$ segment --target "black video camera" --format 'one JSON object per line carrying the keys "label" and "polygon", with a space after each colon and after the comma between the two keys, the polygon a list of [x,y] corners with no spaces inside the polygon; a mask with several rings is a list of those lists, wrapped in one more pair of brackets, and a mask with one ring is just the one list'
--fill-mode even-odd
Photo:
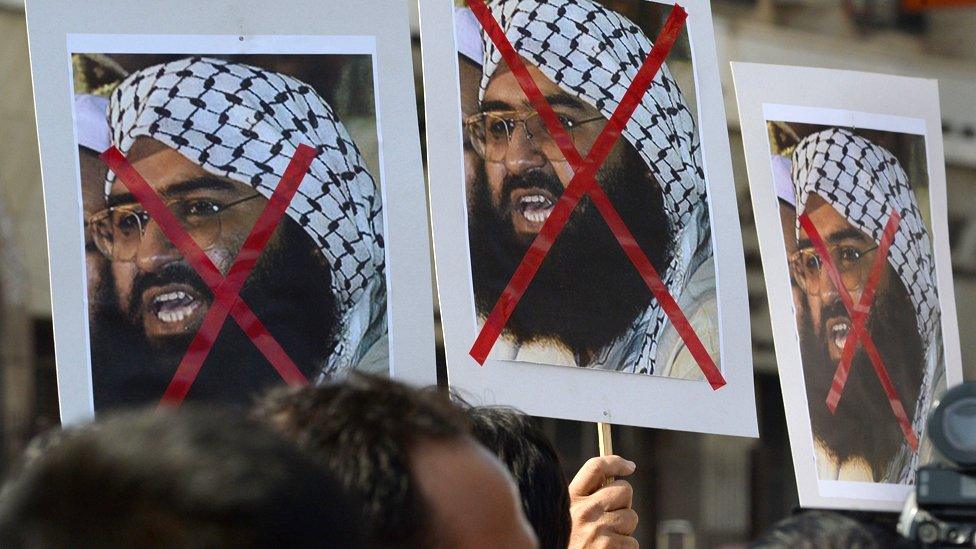
{"label": "black video camera", "polygon": [[927,433],[935,447],[950,464],[926,465],[918,469],[915,490],[909,497],[899,519],[898,530],[902,536],[933,547],[976,547],[976,383],[970,382],[958,386],[946,392],[929,419]]}

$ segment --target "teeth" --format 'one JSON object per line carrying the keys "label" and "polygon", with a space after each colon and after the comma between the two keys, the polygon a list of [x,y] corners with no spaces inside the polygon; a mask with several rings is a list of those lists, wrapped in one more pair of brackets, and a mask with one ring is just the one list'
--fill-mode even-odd
{"label": "teeth", "polygon": [[192,312],[196,309],[197,305],[196,303],[180,307],[170,310],[161,311],[156,314],[159,319],[165,323],[170,323],[181,322],[191,315]]}
{"label": "teeth", "polygon": [[522,204],[541,204],[547,202],[547,198],[541,195],[530,195],[522,198],[521,200]]}
{"label": "teeth", "polygon": [[171,292],[157,296],[154,301],[157,303],[166,303],[171,301],[175,301],[184,299],[188,296],[185,292],[181,291],[175,291]]}
{"label": "teeth", "polygon": [[832,327],[831,332],[835,345],[839,348],[844,348],[850,329],[850,324],[846,323],[840,323]]}
{"label": "teeth", "polygon": [[543,223],[548,217],[552,210],[551,208],[544,210],[528,211],[523,214],[525,218],[532,222],[537,223]]}

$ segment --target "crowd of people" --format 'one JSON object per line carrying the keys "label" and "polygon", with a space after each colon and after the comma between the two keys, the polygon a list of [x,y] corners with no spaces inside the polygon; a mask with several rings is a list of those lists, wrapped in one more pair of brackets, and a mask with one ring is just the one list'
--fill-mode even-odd
{"label": "crowd of people", "polygon": [[[617,455],[591,458],[568,483],[552,444],[530,418],[510,408],[471,406],[455,396],[433,388],[418,389],[381,377],[358,374],[325,385],[271,389],[248,410],[190,403],[179,408],[135,409],[105,414],[93,422],[46,433],[30,444],[21,464],[0,493],[0,547],[74,547],[500,547],[523,548],[639,547],[634,534],[639,519],[632,507],[633,489],[626,479],[637,465]],[[760,547],[882,547],[895,538],[834,514],[817,513],[790,518],[755,543]]]}

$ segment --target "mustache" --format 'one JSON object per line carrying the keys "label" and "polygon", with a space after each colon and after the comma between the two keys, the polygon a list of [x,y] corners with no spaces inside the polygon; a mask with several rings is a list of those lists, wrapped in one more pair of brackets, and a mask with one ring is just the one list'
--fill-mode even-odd
{"label": "mustache", "polygon": [[560,180],[554,174],[550,174],[540,170],[532,170],[522,174],[509,174],[504,178],[502,186],[502,196],[505,203],[510,206],[509,202],[509,198],[514,190],[538,188],[548,192],[558,199],[565,190]]}
{"label": "mustache", "polygon": [[847,310],[840,298],[833,300],[822,308],[820,320],[821,333],[826,333],[826,324],[830,319],[838,317],[844,317],[850,319],[850,315]]}
{"label": "mustache", "polygon": [[140,272],[134,279],[129,303],[127,308],[130,318],[138,318],[140,309],[142,305],[142,296],[149,288],[171,284],[183,284],[191,287],[208,300],[213,299],[209,288],[195,271],[188,264],[181,262],[172,262],[153,272]]}

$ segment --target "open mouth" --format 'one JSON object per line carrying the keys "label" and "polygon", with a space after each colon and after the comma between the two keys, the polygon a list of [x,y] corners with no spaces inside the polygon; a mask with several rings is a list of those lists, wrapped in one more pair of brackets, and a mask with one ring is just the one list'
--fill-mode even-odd
{"label": "open mouth", "polygon": [[851,327],[850,319],[846,318],[842,318],[832,319],[827,323],[828,337],[830,341],[837,350],[841,351],[844,349]]}
{"label": "open mouth", "polygon": [[144,321],[147,336],[162,336],[182,334],[196,328],[200,323],[207,304],[204,296],[190,286],[179,284],[171,284],[161,287],[154,287],[144,293],[143,300]]}
{"label": "open mouth", "polygon": [[511,198],[513,221],[516,231],[520,233],[535,234],[539,232],[555,206],[557,198],[547,191],[539,188],[530,188],[528,189],[517,189],[511,193]]}

